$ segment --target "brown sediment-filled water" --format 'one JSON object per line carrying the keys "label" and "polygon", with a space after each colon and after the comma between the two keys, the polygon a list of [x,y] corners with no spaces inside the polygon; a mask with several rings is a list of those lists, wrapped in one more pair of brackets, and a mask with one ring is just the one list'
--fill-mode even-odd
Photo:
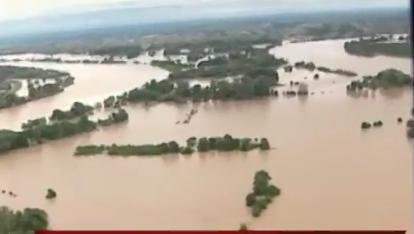
{"label": "brown sediment-filled water", "polygon": [[[128,123],[26,149],[14,151],[0,156],[0,189],[11,189],[19,196],[14,199],[0,194],[0,203],[14,208],[35,207],[43,208],[49,213],[51,229],[238,229],[240,223],[247,222],[252,229],[376,229],[410,229],[412,218],[411,167],[412,143],[407,139],[405,124],[397,124],[397,117],[409,118],[412,90],[404,89],[392,92],[380,92],[360,98],[346,96],[345,87],[350,78],[320,73],[319,81],[310,80],[309,89],[316,93],[306,98],[273,97],[257,100],[201,103],[197,107],[198,111],[189,124],[177,125],[176,121],[184,119],[193,105],[158,104],[149,108],[142,105],[126,106],[130,118]],[[25,119],[49,115],[54,108],[67,108],[75,100],[95,102],[110,94],[128,90],[152,78],[163,79],[167,73],[159,69],[141,65],[115,65],[31,64],[70,71],[76,78],[75,83],[61,94],[13,108],[0,111],[1,128],[18,128]],[[170,155],[161,157],[113,157],[101,156],[77,158],[71,155],[78,144],[123,143],[142,144],[176,140],[182,144],[189,137],[217,136],[227,134],[240,137],[267,137],[274,149],[267,152],[206,153],[189,156]],[[410,73],[410,60],[387,57],[365,58],[347,55],[341,48],[343,40],[288,44],[270,51],[280,57],[286,57],[292,62],[303,60],[312,61],[317,65],[353,70],[361,74],[375,74],[382,69],[393,67]],[[245,196],[251,191],[254,173],[261,169],[266,169],[282,192],[259,218],[252,218],[245,204]],[[281,81],[301,79],[310,72],[294,70],[293,74],[280,72]],[[360,129],[360,122],[382,120],[385,126],[364,131]],[[49,186],[58,192],[56,200],[48,201],[44,197]]]}

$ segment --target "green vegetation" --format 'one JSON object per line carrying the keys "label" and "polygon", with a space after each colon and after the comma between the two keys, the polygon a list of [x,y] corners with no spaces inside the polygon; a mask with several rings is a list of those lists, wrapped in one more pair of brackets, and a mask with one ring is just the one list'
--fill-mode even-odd
{"label": "green vegetation", "polygon": [[48,217],[46,212],[40,209],[32,208],[27,208],[22,211],[15,211],[11,210],[7,207],[0,207],[0,233],[9,234],[34,234],[34,231],[39,230],[45,230],[48,226]]}
{"label": "green vegetation", "polygon": [[149,156],[154,155],[159,155],[173,153],[178,153],[179,149],[178,145],[175,141],[171,144],[167,143],[163,143],[154,145],[149,144],[145,145],[118,145],[114,144],[108,147],[107,150],[107,154],[110,155],[115,155],[130,156],[134,155],[139,156],[145,155]]}
{"label": "green vegetation", "polygon": [[100,118],[98,121],[98,125],[105,126],[107,126],[123,122],[127,121],[129,117],[128,113],[124,110],[124,109],[120,108],[118,110],[112,113],[108,116],[108,118],[101,120]]}
{"label": "green vegetation", "polygon": [[101,154],[104,152],[105,148],[105,146],[103,145],[87,145],[83,146],[78,146],[75,151],[74,155],[94,155]]}
{"label": "green vegetation", "polygon": [[[97,123],[88,119],[87,115],[92,108],[79,102],[75,102],[69,111],[54,110],[49,123],[47,122],[46,118],[40,118],[28,121],[22,125],[22,131],[0,130],[0,153],[15,149],[28,147],[32,145],[39,144],[49,140],[55,140],[82,133],[93,131],[99,126],[106,126],[126,121],[128,118],[128,114],[125,110],[120,109],[113,113],[106,119]],[[82,149],[83,154],[88,154],[90,149]]]}
{"label": "green vegetation", "polygon": [[29,120],[26,122],[22,124],[21,128],[24,130],[28,130],[38,126],[45,125],[47,124],[47,119],[44,117],[40,118],[34,119],[33,120]]}
{"label": "green vegetation", "polygon": [[274,78],[277,68],[287,63],[287,61],[283,59],[278,59],[269,54],[265,51],[257,50],[252,50],[251,52],[241,51],[231,54],[227,57],[217,57],[201,63],[197,68],[187,68],[180,65],[175,66],[173,70],[170,70],[169,78],[174,80],[181,79],[206,78],[214,78],[235,77],[240,76],[252,78],[257,78],[261,77],[270,78]]}
{"label": "green vegetation", "polygon": [[410,138],[414,138],[414,119],[409,119],[406,124],[407,126],[407,136]]}
{"label": "green vegetation", "polygon": [[314,71],[316,68],[315,64],[313,62],[309,62],[301,61],[300,62],[296,62],[294,65],[295,68],[300,69],[306,69],[312,71]]}
{"label": "green vegetation", "polygon": [[248,194],[246,197],[246,205],[251,208],[252,215],[255,217],[259,217],[262,213],[272,201],[274,197],[279,196],[281,192],[279,188],[269,183],[271,179],[270,175],[265,170],[261,170],[256,173],[254,179],[253,188],[253,192]]}
{"label": "green vegetation", "polygon": [[367,122],[362,122],[361,124],[361,128],[364,129],[366,129],[371,128],[371,124]]}
{"label": "green vegetation", "polygon": [[161,61],[153,60],[151,63],[152,66],[155,66],[160,67],[169,71],[179,71],[181,70],[190,68],[191,66],[187,64],[176,63],[176,62],[169,60],[165,61]]}
{"label": "green vegetation", "polygon": [[380,121],[377,121],[373,122],[372,126],[377,127],[381,127],[383,124],[383,122],[379,120]]}
{"label": "green vegetation", "polygon": [[68,120],[82,116],[93,112],[93,107],[82,103],[80,102],[74,102],[69,110],[65,111],[58,109],[53,110],[52,115],[48,118],[52,121],[59,121]]}
{"label": "green vegetation", "polygon": [[157,144],[133,145],[119,145],[113,144],[109,146],[97,145],[78,146],[75,151],[75,155],[92,155],[105,153],[109,155],[113,155],[132,156],[132,155],[139,156],[148,155],[146,156],[169,154],[173,153],[192,154],[196,148],[197,152],[220,151],[249,151],[255,149],[268,150],[270,149],[270,145],[267,139],[263,137],[260,141],[247,138],[234,138],[228,134],[223,137],[212,137],[208,138],[204,137],[198,139],[193,137],[188,139],[186,146],[180,146],[177,142],[173,141]]}
{"label": "green vegetation", "polygon": [[13,66],[1,65],[0,68],[0,81],[2,81],[10,79],[30,79],[34,78],[45,79],[49,78],[54,79],[58,77],[61,77],[70,76],[70,74],[66,72],[56,71],[58,70],[45,69],[30,67],[23,67]]}
{"label": "green vegetation", "polygon": [[[34,100],[53,95],[63,91],[68,86],[73,85],[74,79],[69,73],[53,70],[28,67],[6,66],[0,66],[0,108],[6,108],[22,104]],[[22,87],[21,82],[17,79],[25,79],[28,83],[28,90],[29,94],[28,97],[17,97],[16,92]],[[53,79],[54,83],[47,83],[40,85],[37,79],[41,79],[44,81],[47,79]]]}
{"label": "green vegetation", "polygon": [[378,55],[383,55],[401,57],[411,57],[411,53],[410,49],[409,42],[390,42],[384,43],[383,40],[373,39],[360,39],[344,43],[344,48],[347,53],[355,55],[372,57]]}
{"label": "green vegetation", "polygon": [[398,70],[394,69],[387,69],[380,72],[375,76],[364,76],[362,81],[357,80],[353,81],[347,86],[347,90],[353,92],[362,90],[365,88],[374,89],[381,88],[385,89],[392,88],[398,88],[403,87],[410,86],[412,81],[410,76]]}
{"label": "green vegetation", "polygon": [[239,231],[247,231],[248,229],[248,225],[245,223],[241,223],[239,229]]}
{"label": "green vegetation", "polygon": [[319,71],[327,73],[331,73],[340,75],[344,76],[353,77],[358,75],[358,74],[352,71],[345,70],[341,69],[331,69],[326,67],[320,66],[319,65],[316,69]]}
{"label": "green vegetation", "polygon": [[183,102],[189,100],[196,102],[215,100],[237,100],[248,99],[267,96],[271,95],[271,87],[277,85],[278,76],[276,72],[274,78],[257,77],[259,78],[245,78],[235,79],[231,82],[227,81],[211,81],[210,86],[203,87],[200,85],[189,86],[188,82],[181,81],[175,82],[168,80],[163,80],[158,82],[154,80],[146,83],[143,87],[134,89],[130,91],[124,96],[117,97],[117,101],[123,102],[126,101],[134,103],[143,102]]}
{"label": "green vegetation", "polygon": [[132,58],[136,57],[142,53],[143,51],[141,47],[137,45],[130,45],[132,46],[126,45],[118,45],[120,46],[115,46],[105,47],[93,50],[89,52],[90,54],[95,55],[101,55],[120,56],[125,56],[128,58]]}
{"label": "green vegetation", "polygon": [[50,188],[47,190],[46,199],[52,199],[56,198],[57,194],[53,189]]}

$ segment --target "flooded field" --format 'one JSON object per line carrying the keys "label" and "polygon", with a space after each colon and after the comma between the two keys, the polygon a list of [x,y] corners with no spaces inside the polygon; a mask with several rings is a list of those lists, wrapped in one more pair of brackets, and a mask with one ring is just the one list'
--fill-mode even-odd
{"label": "flooded field", "polygon": [[[130,115],[128,123],[22,150],[18,150],[0,156],[0,188],[13,190],[19,196],[15,198],[0,195],[0,203],[14,208],[37,207],[45,209],[50,215],[51,229],[238,229],[240,223],[245,222],[253,229],[410,229],[412,218],[411,186],[412,144],[407,138],[405,124],[397,124],[397,117],[408,119],[412,100],[411,90],[406,89],[375,93],[366,97],[354,98],[347,96],[345,86],[352,78],[322,73],[319,81],[310,78],[313,73],[294,69],[292,73],[278,72],[282,82],[287,83],[291,80],[307,82],[313,95],[306,97],[274,97],[256,100],[200,103],[195,107],[199,110],[188,125],[175,125],[177,121],[183,119],[193,105],[158,104],[154,106],[131,105],[126,108]],[[94,103],[111,94],[117,94],[140,85],[151,79],[164,79],[168,72],[146,65],[125,64],[107,65],[61,64],[20,62],[13,64],[65,70],[75,76],[75,84],[69,87],[61,94],[0,111],[0,128],[17,128],[27,119],[49,115],[54,108],[67,108],[75,101]],[[189,137],[218,136],[228,133],[240,137],[267,137],[274,149],[267,152],[206,153],[181,156],[112,158],[105,156],[78,158],[72,156],[75,148],[78,144],[123,143],[142,144],[176,140],[182,143]],[[343,40],[286,44],[270,51],[278,57],[285,57],[292,63],[303,60],[313,62],[317,65],[352,70],[361,75],[374,75],[385,68],[394,68],[410,73],[410,63],[408,59],[385,57],[366,58],[347,55],[342,48]],[[282,192],[259,218],[252,218],[245,204],[245,197],[251,190],[254,172],[261,169],[266,169]],[[360,129],[360,122],[382,120],[385,126],[364,131]],[[44,200],[45,192],[48,187],[54,188],[59,195],[55,201]]]}

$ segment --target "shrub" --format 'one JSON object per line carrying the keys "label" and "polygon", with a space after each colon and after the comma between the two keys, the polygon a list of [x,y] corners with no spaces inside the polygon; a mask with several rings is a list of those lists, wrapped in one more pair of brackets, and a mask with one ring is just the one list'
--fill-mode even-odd
{"label": "shrub", "polygon": [[50,188],[47,190],[46,199],[52,199],[56,198],[57,194],[53,189]]}
{"label": "shrub", "polygon": [[362,130],[363,129],[367,129],[371,127],[371,124],[367,122],[363,122],[361,125]]}

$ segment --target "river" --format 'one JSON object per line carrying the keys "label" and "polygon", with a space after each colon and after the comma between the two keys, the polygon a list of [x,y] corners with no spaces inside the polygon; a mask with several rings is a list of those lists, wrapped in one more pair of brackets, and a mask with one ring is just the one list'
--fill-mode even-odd
{"label": "river", "polygon": [[[411,163],[412,142],[406,138],[406,124],[397,124],[397,117],[408,118],[411,104],[411,90],[403,90],[354,98],[346,96],[345,85],[351,78],[322,74],[318,81],[312,80],[310,72],[294,70],[293,74],[280,72],[281,81],[308,79],[310,90],[315,94],[305,98],[275,97],[250,101],[204,103],[197,106],[199,111],[188,125],[175,125],[176,121],[184,119],[193,105],[160,104],[150,107],[131,105],[126,108],[130,116],[128,123],[30,148],[11,152],[0,157],[0,188],[11,189],[18,195],[17,199],[0,194],[0,203],[14,208],[35,207],[43,208],[49,213],[51,229],[238,229],[241,222],[246,222],[252,229],[358,229],[408,229],[412,223]],[[0,111],[0,124],[2,128],[18,128],[25,119],[49,115],[54,108],[67,108],[74,101],[95,102],[110,94],[128,90],[150,79],[161,79],[167,76],[165,71],[145,65],[121,64],[109,65],[56,64],[42,63],[16,63],[68,71],[76,78],[75,84],[60,94],[10,109]],[[72,155],[76,145],[92,143],[156,143],[173,139],[182,143],[190,136],[218,136],[226,133],[242,137],[267,137],[274,149],[267,152],[206,153],[181,156],[113,158],[105,156],[76,158]],[[317,65],[353,70],[362,75],[373,74],[390,66],[410,73],[410,60],[387,57],[365,58],[347,55],[342,48],[342,40],[327,41],[289,44],[274,48],[271,52],[292,62],[303,60],[312,61]],[[252,218],[245,204],[245,196],[251,191],[254,173],[261,169],[266,169],[282,192],[259,218]],[[360,130],[360,122],[382,120],[385,126],[365,131]],[[50,201],[43,198],[49,186],[58,192],[56,200]]]}

